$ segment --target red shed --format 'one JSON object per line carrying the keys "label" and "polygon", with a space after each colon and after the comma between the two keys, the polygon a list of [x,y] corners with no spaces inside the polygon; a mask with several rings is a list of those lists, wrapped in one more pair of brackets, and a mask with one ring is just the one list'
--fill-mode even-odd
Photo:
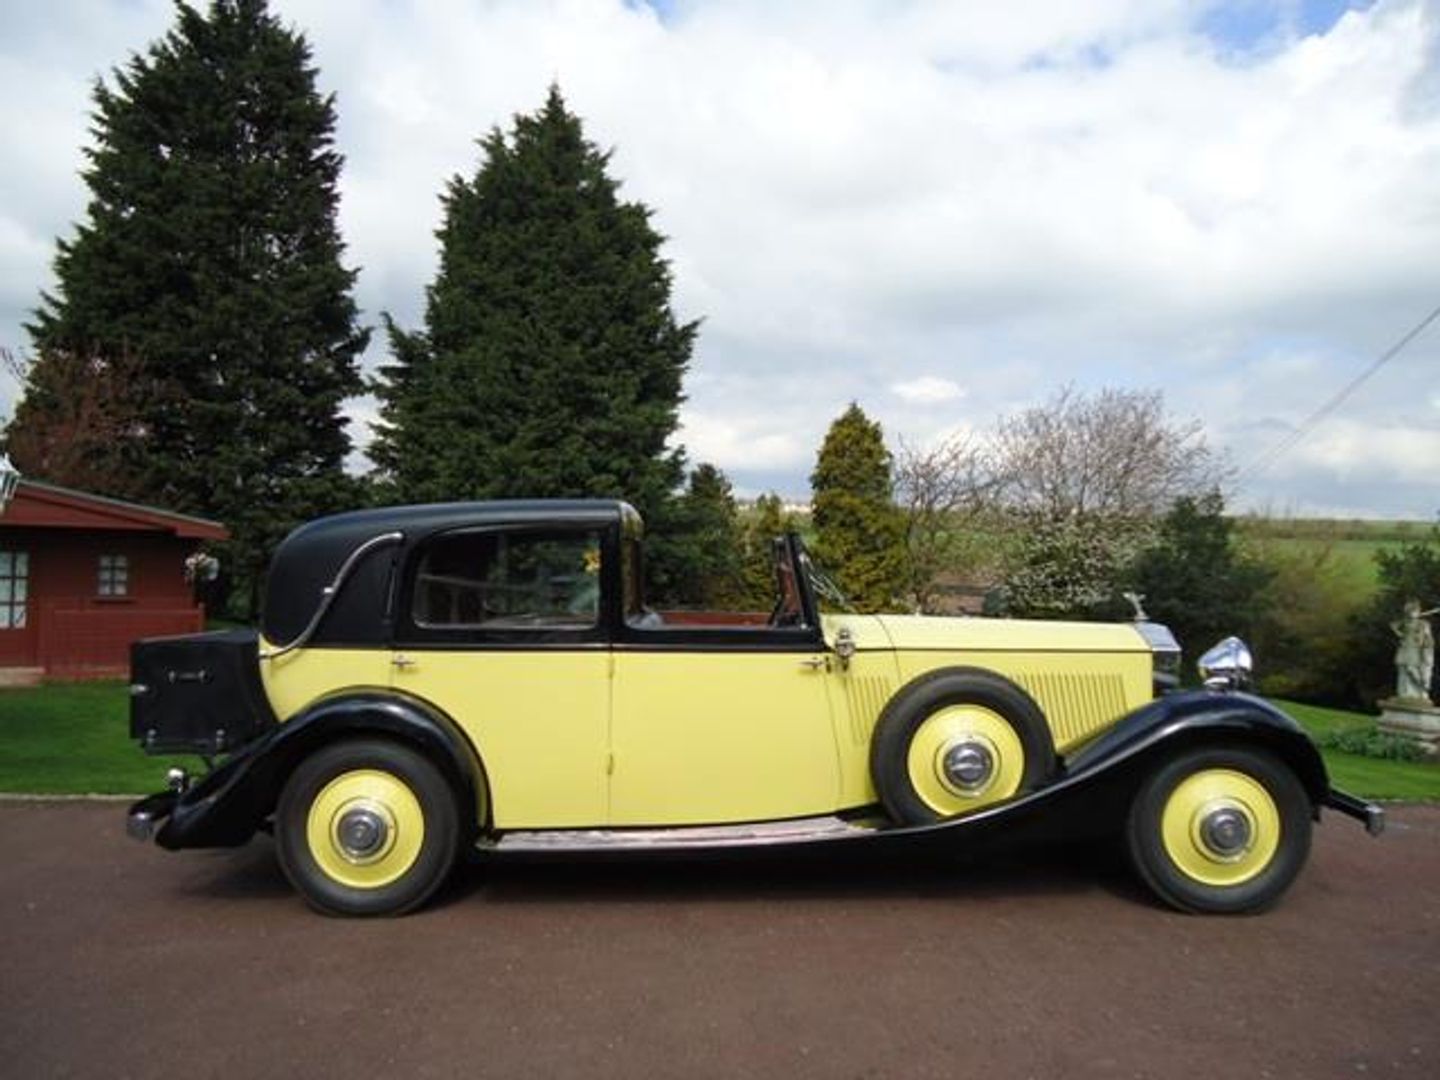
{"label": "red shed", "polygon": [[204,613],[186,576],[185,560],[205,541],[228,539],[227,529],[215,522],[42,483],[20,479],[8,504],[0,507],[0,685],[33,681],[39,677],[86,678],[126,673],[130,643],[138,638],[200,631],[204,626]]}

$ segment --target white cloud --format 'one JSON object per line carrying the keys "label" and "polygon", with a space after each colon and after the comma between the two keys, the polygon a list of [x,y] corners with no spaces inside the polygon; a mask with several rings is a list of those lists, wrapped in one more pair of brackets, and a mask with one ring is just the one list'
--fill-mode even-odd
{"label": "white cloud", "polygon": [[685,445],[693,462],[723,463],[727,470],[799,468],[805,465],[815,450],[791,434],[769,430],[764,421],[737,419],[722,419],[688,412],[682,419],[682,425],[676,439]]}
{"label": "white cloud", "polygon": [[[882,420],[892,438],[938,420],[982,429],[1000,412],[1047,397],[1061,383],[1160,387],[1176,413],[1198,416],[1242,464],[1333,392],[1431,307],[1440,226],[1437,4],[1420,0],[1385,0],[1305,39],[1283,30],[1255,56],[1216,46],[1197,29],[1200,7],[1177,0],[900,4],[681,3],[669,19],[616,0],[493,3],[275,0],[276,10],[308,34],[325,89],[338,92],[340,149],[347,155],[341,219],[367,319],[384,309],[415,325],[434,264],[440,190],[450,174],[475,168],[477,135],[540,103],[553,77],[612,160],[626,196],[650,203],[666,235],[682,317],[705,316],[683,415],[691,459],[716,461],[744,488],[771,486],[800,497],[824,427],[852,398]],[[0,104],[10,168],[0,178],[0,343],[22,343],[16,324],[48,280],[49,241],[83,213],[85,193],[75,177],[85,136],[88,80],[161,33],[173,10],[160,0],[82,0],[43,17],[12,16],[0,52],[0,71],[17,91]],[[1246,499],[1429,517],[1434,481],[1404,473],[1380,485],[1358,481],[1391,459],[1384,440],[1354,438],[1343,450],[1353,469],[1298,452],[1255,480]],[[1440,346],[1424,337],[1348,403],[1338,419],[1369,429],[1440,430],[1435,410],[1415,406],[1440,396]]]}
{"label": "white cloud", "polygon": [[891,392],[908,403],[920,405],[933,405],[955,401],[964,396],[965,392],[963,388],[952,380],[932,375],[923,375],[913,379],[892,383],[890,387]]}

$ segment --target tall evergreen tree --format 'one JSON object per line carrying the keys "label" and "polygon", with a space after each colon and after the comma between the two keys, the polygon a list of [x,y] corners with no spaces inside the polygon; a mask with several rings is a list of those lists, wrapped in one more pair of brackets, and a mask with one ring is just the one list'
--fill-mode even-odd
{"label": "tall evergreen tree", "polygon": [[731,610],[742,606],[745,594],[742,566],[742,541],[736,505],[728,478],[714,464],[702,463],[690,473],[688,485],[675,514],[676,537],[671,541],[676,548],[670,561],[687,567],[687,573],[671,590],[677,602],[701,608]]}
{"label": "tall evergreen tree", "polygon": [[[256,576],[268,549],[285,529],[344,498],[343,460],[350,446],[339,404],[362,389],[355,360],[367,341],[350,294],[355,274],[343,266],[336,217],[340,156],[333,150],[334,100],[319,93],[307,41],[269,13],[265,0],[214,0],[204,12],[179,3],[174,26],[166,36],[95,87],[94,137],[85,178],[91,192],[86,221],[58,245],[56,293],[45,296],[30,330],[37,354],[34,384],[50,385],[44,369],[79,357],[137,366],[122,408],[136,419],[112,448],[116,461],[96,474],[122,472],[135,480],[126,493],[226,521],[235,536],[233,555],[243,576]],[[24,424],[44,423],[53,410],[21,408],[8,434],[11,443],[45,443]]]}
{"label": "tall evergreen tree", "polygon": [[862,611],[893,609],[905,587],[904,518],[894,503],[892,458],[884,443],[882,428],[853,403],[830,427],[819,454],[811,480],[817,557],[835,576],[851,601]]}
{"label": "tall evergreen tree", "polygon": [[[682,453],[666,445],[676,427],[682,377],[689,361],[697,324],[678,322],[670,307],[671,276],[647,207],[618,198],[618,182],[607,174],[609,157],[585,138],[580,119],[568,110],[558,88],[552,86],[546,104],[534,114],[517,116],[508,135],[495,128],[482,142],[482,160],[473,178],[453,177],[443,198],[440,268],[429,289],[424,332],[408,332],[389,324],[394,363],[381,370],[381,421],[370,453],[395,498],[406,501],[460,498],[610,496],[631,500],[656,533],[665,533],[684,473]],[[647,572],[654,594],[674,597],[681,576],[661,548]]]}

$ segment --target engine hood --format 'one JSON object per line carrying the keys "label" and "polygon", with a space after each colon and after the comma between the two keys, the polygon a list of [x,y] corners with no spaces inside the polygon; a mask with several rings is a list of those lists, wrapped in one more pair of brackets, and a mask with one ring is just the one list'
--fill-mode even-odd
{"label": "engine hood", "polygon": [[1150,646],[1133,625],[1124,623],[1094,623],[958,617],[880,615],[870,617],[881,628],[893,647],[900,650],[935,650],[1044,652],[1063,651],[1150,653]]}

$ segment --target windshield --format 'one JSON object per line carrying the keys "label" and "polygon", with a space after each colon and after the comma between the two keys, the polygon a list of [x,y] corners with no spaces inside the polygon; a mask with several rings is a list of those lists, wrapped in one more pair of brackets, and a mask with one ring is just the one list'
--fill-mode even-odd
{"label": "windshield", "polygon": [[801,568],[809,583],[822,613],[855,613],[856,609],[848,600],[839,586],[834,580],[815,560],[798,536],[796,542]]}

